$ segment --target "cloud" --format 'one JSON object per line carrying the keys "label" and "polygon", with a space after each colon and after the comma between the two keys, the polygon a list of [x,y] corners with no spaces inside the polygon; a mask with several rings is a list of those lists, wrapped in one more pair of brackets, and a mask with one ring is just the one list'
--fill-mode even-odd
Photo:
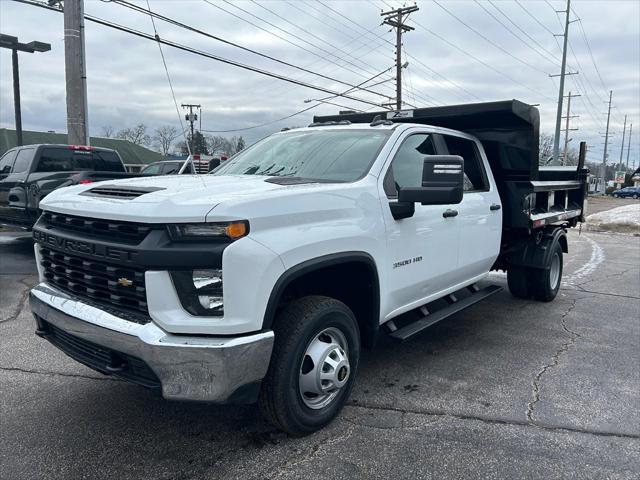
{"label": "cloud", "polygon": [[[410,16],[415,30],[404,35],[404,49],[409,65],[405,73],[404,99],[416,105],[465,103],[513,98],[540,105],[543,131],[554,132],[558,81],[547,76],[559,72],[560,49],[550,31],[560,33],[562,18],[546,2],[505,2],[481,3],[495,18],[473,1],[440,2],[446,9],[484,36],[486,40],[432,2],[419,2],[420,10]],[[394,65],[394,35],[381,23],[380,10],[389,8],[381,1],[312,2],[308,1],[233,2],[151,1],[152,8],[162,14],[247,47],[354,85]],[[595,69],[578,22],[570,26],[569,68],[581,70],[579,77],[568,77],[564,91],[583,94],[572,102],[572,114],[580,115],[573,138],[590,142],[592,160],[602,156],[601,133],[604,126],[608,89],[614,90],[611,159],[618,157],[625,113],[634,124],[632,157],[640,151],[640,3],[634,1],[574,2],[572,18],[579,15],[600,74]],[[90,129],[95,135],[104,124],[119,128],[141,122],[154,126],[179,123],[156,43],[88,22],[86,34]],[[272,121],[308,107],[304,99],[322,98],[325,94],[164,46],[164,51],[178,103],[199,103],[203,105],[202,124],[204,130],[222,130],[248,127]],[[25,41],[38,40],[53,44],[48,53],[20,54],[20,64],[24,129],[66,131],[63,24],[62,14],[3,0],[0,4],[0,29]],[[155,21],[161,37],[210,53],[338,91],[346,90],[348,86],[289,67],[161,21]],[[85,12],[152,34],[150,18],[109,2],[85,2]],[[10,51],[0,50],[0,125],[14,126]],[[241,132],[250,142],[285,126],[309,124],[314,113],[334,113],[337,107],[324,105],[297,117],[262,128]],[[395,96],[393,81],[370,88],[391,97]],[[337,103],[365,110],[371,106],[342,98]],[[360,91],[352,95],[380,102],[384,98]],[[554,0],[553,5],[560,11],[565,3]],[[394,70],[376,79],[393,77]]]}

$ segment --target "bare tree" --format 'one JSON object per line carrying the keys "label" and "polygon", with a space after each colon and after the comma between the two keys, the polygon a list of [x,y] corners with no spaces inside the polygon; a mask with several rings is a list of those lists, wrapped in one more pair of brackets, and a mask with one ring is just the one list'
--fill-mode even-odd
{"label": "bare tree", "polygon": [[539,136],[539,164],[544,165],[548,164],[553,152],[554,135],[545,132],[541,132]]}
{"label": "bare tree", "polygon": [[223,153],[227,153],[228,142],[226,138],[220,135],[212,136],[210,135],[205,137],[208,149],[212,155],[215,155]]}
{"label": "bare tree", "polygon": [[139,145],[148,146],[151,142],[151,137],[147,133],[147,127],[143,123],[139,123],[139,124],[133,127],[128,127],[121,130],[117,133],[116,137],[122,139],[127,140],[135,144]]}
{"label": "bare tree", "polygon": [[115,135],[115,130],[113,126],[109,125],[106,125],[101,128],[101,136],[105,138],[111,138]]}
{"label": "bare tree", "polygon": [[164,125],[156,128],[154,132],[153,139],[160,149],[160,152],[165,156],[168,154],[174,141],[180,136],[179,130],[175,126],[169,125]]}

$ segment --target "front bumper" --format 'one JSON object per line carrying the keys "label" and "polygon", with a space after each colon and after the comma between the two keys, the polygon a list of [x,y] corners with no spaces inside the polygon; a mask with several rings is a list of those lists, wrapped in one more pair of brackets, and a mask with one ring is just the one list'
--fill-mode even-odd
{"label": "front bumper", "polygon": [[148,386],[154,386],[154,380],[166,399],[226,403],[247,402],[254,400],[260,382],[265,375],[270,361],[274,336],[272,331],[237,337],[223,337],[178,335],[165,332],[153,323],[142,325],[128,321],[80,301],[42,282],[32,290],[30,296],[31,308],[38,324],[38,333],[73,358],[101,372],[113,375]]}

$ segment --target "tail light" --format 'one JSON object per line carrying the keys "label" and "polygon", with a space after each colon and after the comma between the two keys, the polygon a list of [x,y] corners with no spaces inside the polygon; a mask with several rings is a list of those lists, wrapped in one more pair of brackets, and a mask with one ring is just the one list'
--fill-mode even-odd
{"label": "tail light", "polygon": [[87,179],[83,179],[78,182],[80,184],[87,184],[94,183],[93,180]]}
{"label": "tail light", "polygon": [[92,151],[94,150],[93,147],[89,146],[81,145],[69,145],[69,149],[71,150],[82,151]]}

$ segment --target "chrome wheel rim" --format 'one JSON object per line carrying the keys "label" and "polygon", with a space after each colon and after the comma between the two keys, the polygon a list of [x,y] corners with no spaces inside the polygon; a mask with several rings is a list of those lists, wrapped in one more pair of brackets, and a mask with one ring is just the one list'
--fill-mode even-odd
{"label": "chrome wheel rim", "polygon": [[328,327],[313,337],[307,346],[299,368],[299,393],[304,404],[308,407],[315,410],[323,408],[330,404],[336,397],[340,391],[348,382],[350,374],[350,365],[348,355],[348,346],[345,335],[338,329],[334,327]]}
{"label": "chrome wheel rim", "polygon": [[552,290],[556,288],[560,275],[560,259],[559,254],[556,253],[552,260],[549,279],[550,279],[550,286]]}

